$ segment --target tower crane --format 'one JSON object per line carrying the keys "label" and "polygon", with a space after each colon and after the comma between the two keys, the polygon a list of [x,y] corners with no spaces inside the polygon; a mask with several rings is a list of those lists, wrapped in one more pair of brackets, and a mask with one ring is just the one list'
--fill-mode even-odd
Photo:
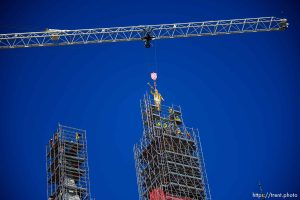
{"label": "tower crane", "polygon": [[146,49],[147,48],[151,47],[151,41],[160,39],[183,38],[201,36],[211,36],[257,32],[280,31],[287,29],[288,25],[287,19],[272,17],[261,17],[257,18],[251,18],[197,22],[180,23],[151,25],[144,25],[121,27],[104,28],[84,29],[71,30],[51,29],[46,29],[45,31],[37,32],[14,33],[0,34],[0,49],[35,47],[57,46],[83,44],[115,42],[144,41]]}

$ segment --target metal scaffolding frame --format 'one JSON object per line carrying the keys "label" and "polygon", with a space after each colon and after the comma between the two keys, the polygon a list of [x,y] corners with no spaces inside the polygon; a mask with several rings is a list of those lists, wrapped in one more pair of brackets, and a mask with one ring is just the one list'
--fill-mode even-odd
{"label": "metal scaffolding frame", "polygon": [[48,200],[86,200],[90,199],[90,189],[89,174],[88,159],[87,148],[86,131],[84,130],[66,126],[59,124],[57,130],[54,134],[52,139],[50,139],[49,143],[46,147],[46,159],[47,181],[47,194]]}
{"label": "metal scaffolding frame", "polygon": [[196,22],[150,25],[129,26],[125,27],[98,28],[90,29],[65,30],[57,29],[48,29],[44,31],[38,32],[12,33],[4,34],[0,34],[0,49],[34,47],[57,46],[83,44],[117,42],[140,41],[142,40],[148,42],[155,39],[162,39],[181,38],[201,36],[211,36],[244,33],[278,31],[285,30],[288,26],[287,19],[274,17],[260,17],[258,18],[250,18]]}
{"label": "metal scaffolding frame", "polygon": [[139,143],[134,146],[134,153],[136,165],[137,180],[140,200],[210,200],[211,198],[200,141],[198,129],[189,128],[184,125],[180,106],[164,106],[163,104],[159,110],[147,93],[141,101],[141,110],[143,125],[143,135]]}

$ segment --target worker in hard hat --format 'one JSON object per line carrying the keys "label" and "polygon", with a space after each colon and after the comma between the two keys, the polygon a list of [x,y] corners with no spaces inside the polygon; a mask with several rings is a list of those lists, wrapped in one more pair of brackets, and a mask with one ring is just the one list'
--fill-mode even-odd
{"label": "worker in hard hat", "polygon": [[178,128],[177,127],[176,133],[180,135],[182,134],[181,130]]}
{"label": "worker in hard hat", "polygon": [[165,123],[163,123],[163,127],[165,130],[168,126],[168,125],[165,121]]}
{"label": "worker in hard hat", "polygon": [[80,134],[78,133],[76,133],[76,140],[78,141],[80,138]]}
{"label": "worker in hard hat", "polygon": [[189,134],[188,130],[186,134],[188,139],[192,138],[191,137],[190,132]]}
{"label": "worker in hard hat", "polygon": [[156,124],[159,128],[161,125],[160,120],[159,122],[158,120]]}
{"label": "worker in hard hat", "polygon": [[179,116],[177,115],[175,116],[175,120],[177,123],[181,123],[181,120]]}
{"label": "worker in hard hat", "polygon": [[53,139],[50,139],[50,144],[52,148],[54,145]]}

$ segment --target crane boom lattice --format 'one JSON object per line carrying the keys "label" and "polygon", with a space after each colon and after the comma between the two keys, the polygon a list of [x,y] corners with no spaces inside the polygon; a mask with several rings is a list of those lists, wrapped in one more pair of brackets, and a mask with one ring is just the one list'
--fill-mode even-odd
{"label": "crane boom lattice", "polygon": [[5,34],[0,34],[0,49],[33,47],[56,46],[68,45],[98,43],[112,42],[145,41],[146,48],[151,40],[158,39],[180,38],[202,36],[212,36],[229,34],[233,34],[253,32],[264,32],[285,30],[288,26],[287,20],[282,18],[270,17],[262,17],[258,18],[252,18],[198,22],[181,23],[152,25],[145,25],[122,27],[104,28],[86,29],[70,30],[50,29],[40,32],[13,33]]}

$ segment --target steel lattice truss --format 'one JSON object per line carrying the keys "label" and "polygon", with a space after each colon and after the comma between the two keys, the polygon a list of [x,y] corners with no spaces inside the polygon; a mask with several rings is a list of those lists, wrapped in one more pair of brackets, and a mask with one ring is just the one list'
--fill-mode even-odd
{"label": "steel lattice truss", "polygon": [[54,46],[97,43],[112,42],[139,41],[144,40],[176,38],[192,37],[199,36],[209,36],[255,32],[261,32],[285,30],[288,26],[287,20],[285,19],[273,17],[262,17],[258,18],[251,18],[227,20],[210,21],[200,22],[181,23],[154,25],[145,25],[122,27],[104,28],[69,30],[49,29],[45,31],[41,32],[13,33],[7,34],[0,34],[0,48],[16,48],[33,47]]}
{"label": "steel lattice truss", "polygon": [[211,200],[210,192],[206,174],[205,167],[199,136],[198,130],[186,127],[183,122],[180,106],[162,106],[161,111],[157,109],[150,97],[146,94],[141,102],[141,108],[144,131],[140,142],[134,146],[134,150],[136,165],[136,169],[140,200],[169,200],[173,199],[180,200]]}
{"label": "steel lattice truss", "polygon": [[52,138],[46,148],[46,156],[47,160],[46,164],[47,174],[47,196],[48,200],[64,200],[69,199],[80,200],[90,200],[90,193],[89,172],[87,151],[86,132],[85,130],[78,129],[61,125],[59,125],[58,130],[54,133],[53,140]]}

